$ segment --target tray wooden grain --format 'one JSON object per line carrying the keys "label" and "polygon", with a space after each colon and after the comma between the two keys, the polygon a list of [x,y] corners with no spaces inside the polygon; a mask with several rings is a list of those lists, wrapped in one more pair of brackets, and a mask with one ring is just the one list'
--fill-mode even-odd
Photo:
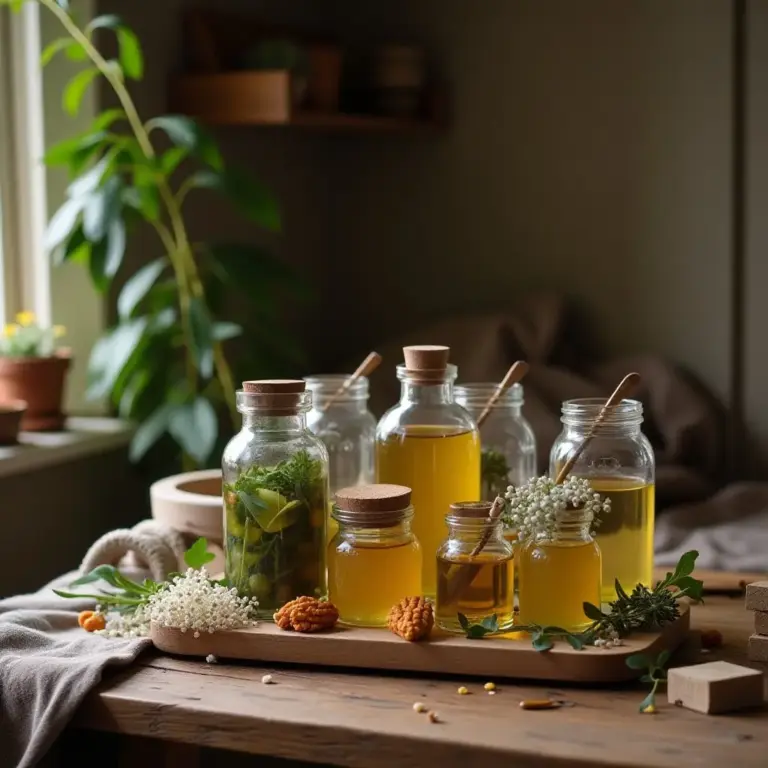
{"label": "tray wooden grain", "polygon": [[627,681],[642,674],[625,666],[627,657],[635,653],[657,654],[664,649],[674,650],[686,639],[690,624],[689,606],[682,606],[681,617],[658,633],[638,634],[625,639],[624,645],[609,649],[589,647],[577,652],[564,642],[558,642],[551,651],[542,653],[533,650],[528,637],[524,635],[473,640],[436,631],[428,641],[408,643],[386,630],[339,627],[327,633],[305,634],[282,631],[270,622],[261,622],[254,628],[205,634],[196,638],[189,632],[152,626],[151,637],[156,648],[169,654],[202,657],[212,654],[221,659],[248,660],[272,663],[287,663],[347,668],[451,674],[469,676],[602,683]]}

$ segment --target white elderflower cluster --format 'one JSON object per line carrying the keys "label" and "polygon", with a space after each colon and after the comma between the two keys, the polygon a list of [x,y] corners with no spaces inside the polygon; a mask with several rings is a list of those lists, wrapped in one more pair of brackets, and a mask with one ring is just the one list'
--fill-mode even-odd
{"label": "white elderflower cluster", "polygon": [[150,621],[164,627],[179,629],[183,632],[192,631],[197,638],[202,633],[212,633],[222,630],[238,629],[255,625],[253,613],[258,604],[255,598],[239,596],[237,590],[212,581],[205,568],[197,570],[190,568],[184,574],[177,576],[160,591],[149,598],[146,613]]}
{"label": "white elderflower cluster", "polygon": [[531,480],[527,483],[516,488],[510,485],[505,496],[507,503],[504,515],[506,524],[517,531],[521,540],[532,538],[539,535],[550,535],[554,533],[559,515],[567,509],[584,509],[585,519],[591,518],[593,527],[599,526],[600,515],[610,512],[610,500],[593,491],[589,481],[583,478],[571,477],[561,484],[556,484],[554,479],[543,476]]}
{"label": "white elderflower cluster", "polygon": [[145,606],[140,605],[131,614],[122,614],[115,611],[111,611],[106,614],[106,627],[102,630],[98,630],[94,633],[107,637],[142,637],[149,636],[150,632],[150,623]]}

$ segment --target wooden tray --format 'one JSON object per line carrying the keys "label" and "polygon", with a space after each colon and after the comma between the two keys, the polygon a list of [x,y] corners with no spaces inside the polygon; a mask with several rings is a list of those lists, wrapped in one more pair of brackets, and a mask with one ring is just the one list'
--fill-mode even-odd
{"label": "wooden tray", "polygon": [[210,654],[222,659],[248,660],[272,663],[286,663],[381,670],[452,674],[468,676],[585,682],[619,682],[635,678],[643,673],[626,667],[626,658],[635,653],[657,654],[664,649],[675,650],[685,639],[689,631],[690,615],[688,606],[682,606],[681,617],[658,633],[634,635],[624,640],[624,645],[609,649],[587,647],[580,651],[574,650],[564,642],[557,642],[552,651],[540,653],[532,649],[529,637],[523,635],[473,640],[435,630],[430,640],[414,643],[404,641],[387,630],[338,627],[327,633],[305,634],[283,631],[270,622],[261,622],[254,628],[205,634],[196,638],[189,632],[152,626],[151,639],[159,650],[171,654],[204,657]]}

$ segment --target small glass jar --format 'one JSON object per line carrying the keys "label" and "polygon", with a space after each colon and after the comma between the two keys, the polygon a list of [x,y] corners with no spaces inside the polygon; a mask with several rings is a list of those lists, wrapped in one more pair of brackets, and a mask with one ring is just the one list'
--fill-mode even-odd
{"label": "small glass jar", "polygon": [[445,537],[445,511],[456,499],[480,497],[480,442],[478,429],[470,414],[453,400],[453,383],[457,374],[456,366],[448,363],[449,347],[428,345],[404,347],[405,365],[397,366],[397,375],[402,384],[400,402],[384,414],[377,427],[376,438],[377,482],[399,484],[412,488],[412,501],[415,513],[413,527],[422,548],[423,558],[423,595],[434,599],[436,592],[435,554]]}
{"label": "small glass jar", "polygon": [[[625,399],[609,411],[579,457],[570,474],[588,479],[594,490],[610,500],[612,511],[602,516],[596,537],[602,552],[603,578],[602,598],[604,602],[616,599],[615,578],[629,594],[638,582],[651,587],[653,578],[655,482],[655,463],[653,449],[642,431],[643,407],[639,401]],[[562,406],[563,430],[554,443],[550,456],[550,476],[554,477],[584,439],[605,403],[604,399],[591,398],[565,401]]]}
{"label": "small glass jar", "polygon": [[[509,484],[518,487],[537,475],[536,444],[533,430],[521,411],[524,402],[522,385],[516,383],[500,396],[494,404],[480,427],[482,498],[491,501],[505,493]],[[469,383],[454,387],[456,402],[466,408],[477,421],[497,389],[497,385],[492,383]]]}
{"label": "small glass jar", "polygon": [[421,594],[422,568],[421,548],[411,529],[413,510],[411,503],[411,489],[400,485],[374,484],[341,489],[337,492],[333,515],[339,527],[328,548],[328,572],[329,598],[339,611],[340,621],[347,625],[376,627],[386,626],[389,610],[403,598]]}
{"label": "small glass jar", "polygon": [[259,602],[259,615],[266,617],[297,596],[323,596],[326,592],[325,552],[328,499],[328,454],[322,442],[307,429],[306,416],[311,404],[311,393],[305,392],[305,382],[300,380],[247,381],[237,393],[237,408],[243,415],[242,429],[226,446],[223,457],[224,543],[227,579],[241,594],[256,597]]}
{"label": "small glass jar", "polygon": [[601,549],[590,533],[592,514],[582,509],[569,509],[558,511],[553,531],[548,534],[540,534],[517,545],[517,556],[519,597],[519,623],[524,624],[537,624],[543,626],[557,626],[571,632],[581,631],[592,622],[584,615],[583,602],[599,606],[601,593]]}
{"label": "small glass jar", "polygon": [[324,442],[329,453],[330,469],[330,489],[332,495],[342,488],[373,483],[375,478],[374,444],[377,419],[368,411],[369,383],[367,377],[360,377],[338,397],[333,397],[351,376],[347,375],[324,375],[305,377],[307,388],[312,392],[313,404],[307,419],[308,428]]}
{"label": "small glass jar", "polygon": [[449,530],[448,537],[437,551],[437,577],[436,622],[443,629],[450,632],[463,632],[457,614],[464,614],[471,623],[479,622],[484,618],[496,613],[499,626],[512,622],[514,607],[514,573],[513,546],[504,538],[501,518],[491,521],[489,515],[492,506],[490,502],[458,502],[450,505],[450,511],[445,518]]}

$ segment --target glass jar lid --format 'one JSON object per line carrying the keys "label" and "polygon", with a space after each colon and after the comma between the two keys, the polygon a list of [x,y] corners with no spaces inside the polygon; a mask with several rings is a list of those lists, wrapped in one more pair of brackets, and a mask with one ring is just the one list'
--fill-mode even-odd
{"label": "glass jar lid", "polygon": [[441,384],[447,381],[452,381],[456,378],[457,372],[456,366],[448,363],[450,348],[442,345],[414,345],[403,347],[405,364],[397,366],[397,377],[401,380],[406,379],[410,381],[422,384]]}
{"label": "glass jar lid", "polygon": [[295,379],[271,379],[267,380],[254,380],[243,382],[243,388],[236,393],[237,409],[242,413],[256,413],[264,415],[277,416],[285,415],[289,416],[307,412],[311,406],[312,394],[305,391],[305,381]]}
{"label": "glass jar lid", "polygon": [[411,489],[405,486],[392,484],[371,484],[344,488],[336,492],[333,516],[340,523],[355,525],[364,528],[377,528],[393,526],[411,517],[413,513],[411,502]]}

